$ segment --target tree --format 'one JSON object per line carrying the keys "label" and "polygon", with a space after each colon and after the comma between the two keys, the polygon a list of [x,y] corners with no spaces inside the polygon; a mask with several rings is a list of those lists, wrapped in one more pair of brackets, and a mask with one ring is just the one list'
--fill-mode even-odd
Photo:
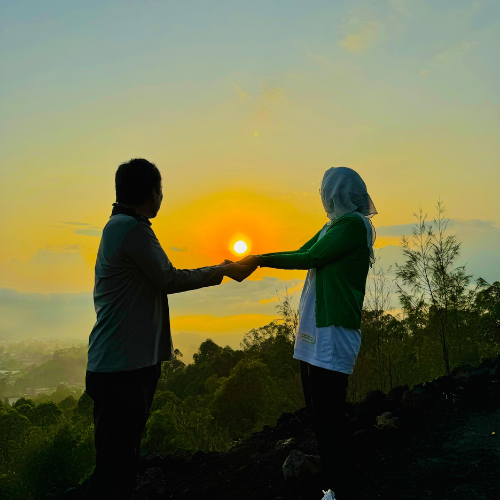
{"label": "tree", "polygon": [[183,372],[186,366],[179,358],[184,356],[178,349],[175,349],[173,355],[172,359],[169,361],[165,361],[161,363],[161,373],[160,378],[157,385],[157,390],[167,390],[170,383],[175,377],[177,374]]}
{"label": "tree", "polygon": [[380,391],[384,390],[385,371],[388,371],[392,389],[391,355],[390,350],[385,352],[384,347],[388,346],[388,340],[384,335],[387,330],[386,325],[389,319],[386,314],[390,307],[391,298],[393,290],[393,283],[389,278],[388,273],[390,273],[392,266],[385,270],[380,264],[380,257],[377,255],[374,263],[369,273],[367,283],[367,292],[365,298],[366,303],[372,314],[371,323],[375,334],[377,359],[378,365],[380,385]]}
{"label": "tree", "polygon": [[40,404],[31,410],[29,417],[32,423],[37,426],[42,427],[54,425],[58,423],[61,418],[63,414],[62,410],[52,401],[48,401],[50,402]]}
{"label": "tree", "polygon": [[18,399],[12,406],[12,407],[17,409],[19,407],[23,405],[29,405],[30,407],[34,407],[36,406],[33,400],[22,397],[23,398]]}
{"label": "tree", "polygon": [[85,391],[81,397],[79,398],[78,403],[71,418],[74,422],[78,421],[82,421],[89,424],[93,422],[93,415],[94,403],[91,397]]}
{"label": "tree", "polygon": [[14,408],[9,411],[0,415],[0,473],[5,472],[9,472],[15,455],[25,444],[26,437],[32,424],[27,417],[19,413]]}
{"label": "tree", "polygon": [[[402,283],[396,283],[403,309],[407,310],[423,302],[430,302],[430,312],[438,319],[438,328],[446,374],[450,372],[449,350],[448,346],[449,312],[450,307],[456,299],[460,289],[464,290],[470,277],[464,273],[465,266],[453,268],[453,264],[459,254],[461,244],[457,240],[455,235],[445,234],[449,221],[444,216],[445,210],[442,201],[437,202],[437,214],[432,223],[426,223],[427,214],[423,214],[421,207],[418,214],[413,215],[418,219],[412,230],[413,237],[411,242],[405,235],[402,240],[403,253],[406,259],[404,265],[396,265],[397,269],[396,276]],[[410,289],[411,293],[404,289],[405,285]]]}
{"label": "tree", "polygon": [[293,296],[289,296],[288,292],[288,288],[286,286],[285,291],[285,296],[282,302],[278,294],[277,293],[279,304],[275,307],[280,316],[279,318],[283,323],[285,327],[280,333],[284,334],[288,339],[295,343],[295,339],[296,333],[299,323],[299,317],[298,310],[294,310],[291,303]]}
{"label": "tree", "polygon": [[229,377],[224,380],[215,394],[213,404],[213,413],[219,426],[227,428],[232,439],[237,439],[254,428],[265,411],[266,403],[264,397],[266,392],[267,378],[269,371],[268,367],[260,361],[255,359],[243,359],[233,369]]}
{"label": "tree", "polygon": [[480,277],[477,281],[477,291],[474,297],[472,308],[474,315],[474,325],[480,338],[488,347],[486,351],[500,353],[500,282],[496,281],[491,285]]}
{"label": "tree", "polygon": [[76,399],[75,399],[73,395],[70,395],[58,403],[58,406],[63,410],[67,410],[77,406],[78,403]]}
{"label": "tree", "polygon": [[198,352],[193,354],[193,359],[195,364],[200,364],[204,362],[208,361],[208,359],[221,352],[222,348],[215,343],[212,339],[208,338],[200,344]]}

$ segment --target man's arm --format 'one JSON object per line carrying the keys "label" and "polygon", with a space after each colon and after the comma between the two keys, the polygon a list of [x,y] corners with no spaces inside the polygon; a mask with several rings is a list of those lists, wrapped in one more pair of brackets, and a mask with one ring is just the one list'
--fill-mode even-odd
{"label": "man's arm", "polygon": [[176,269],[168,258],[151,228],[139,223],[129,231],[122,242],[121,249],[126,257],[138,267],[160,288],[168,294],[177,293],[220,284],[225,275],[240,281],[246,277],[246,269],[236,264],[209,266],[196,269]]}

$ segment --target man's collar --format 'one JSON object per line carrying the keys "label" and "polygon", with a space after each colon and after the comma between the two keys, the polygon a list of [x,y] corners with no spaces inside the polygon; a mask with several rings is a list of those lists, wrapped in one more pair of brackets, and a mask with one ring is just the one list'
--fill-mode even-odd
{"label": "man's collar", "polygon": [[112,203],[113,207],[111,216],[119,214],[125,214],[133,217],[140,222],[144,222],[151,227],[152,224],[147,217],[143,215],[136,212],[135,209],[126,206],[119,202]]}

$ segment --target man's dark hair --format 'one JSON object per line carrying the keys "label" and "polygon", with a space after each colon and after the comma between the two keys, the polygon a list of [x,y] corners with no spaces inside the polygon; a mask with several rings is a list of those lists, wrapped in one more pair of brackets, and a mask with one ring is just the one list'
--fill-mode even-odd
{"label": "man's dark hair", "polygon": [[161,181],[161,174],[157,167],[152,163],[144,159],[137,158],[121,164],[118,168],[115,175],[116,201],[126,204],[135,206],[142,205],[148,198],[151,194],[153,188],[160,189]]}

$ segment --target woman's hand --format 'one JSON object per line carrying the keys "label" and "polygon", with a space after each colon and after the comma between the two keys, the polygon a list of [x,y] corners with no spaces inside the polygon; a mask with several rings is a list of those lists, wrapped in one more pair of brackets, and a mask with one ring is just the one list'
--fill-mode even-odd
{"label": "woman's hand", "polygon": [[256,268],[255,266],[244,265],[240,265],[237,263],[226,264],[223,268],[224,270],[224,275],[227,276],[236,281],[241,282],[254,272]]}
{"label": "woman's hand", "polygon": [[235,263],[231,260],[227,259],[225,259],[223,263],[219,264],[220,265],[222,266],[223,265]]}
{"label": "woman's hand", "polygon": [[238,261],[237,262],[238,264],[243,265],[248,265],[252,267],[258,267],[259,265],[259,256],[253,255],[249,255]]}

